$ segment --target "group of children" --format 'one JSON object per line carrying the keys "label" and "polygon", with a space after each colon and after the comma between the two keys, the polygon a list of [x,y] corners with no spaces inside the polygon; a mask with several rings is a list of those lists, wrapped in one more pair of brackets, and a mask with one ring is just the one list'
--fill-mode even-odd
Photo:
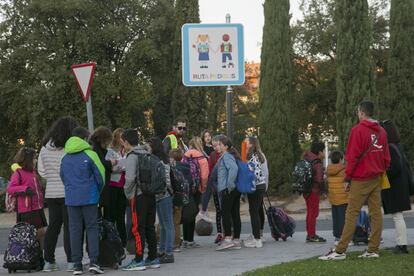
{"label": "group of children", "polygon": [[[35,149],[24,147],[17,153],[8,190],[11,199],[17,199],[17,222],[26,222],[35,226],[44,251],[44,272],[58,271],[54,253],[59,233],[64,224],[64,246],[68,264],[67,271],[72,271],[74,275],[82,274],[84,268],[82,264],[84,232],[86,233],[90,272],[97,274],[104,273],[98,262],[100,237],[98,219],[102,217],[114,223],[124,246],[132,242],[136,257],[122,269],[126,271],[144,270],[148,268],[159,268],[160,264],[174,262],[174,252],[199,246],[194,240],[195,223],[197,215],[208,221],[207,206],[212,195],[216,209],[217,234],[215,240],[218,250],[241,249],[240,193],[236,187],[238,168],[237,161],[241,158],[230,139],[222,134],[212,137],[209,131],[203,132],[202,137],[192,137],[187,148],[182,138],[186,130],[186,121],[178,120],[164,141],[155,136],[144,143],[135,129],[117,129],[112,133],[106,127],[99,127],[91,134],[84,127],[79,127],[72,117],[64,117],[55,122],[43,140],[38,162]],[[248,197],[253,235],[243,243],[247,247],[262,247],[262,238],[264,219],[262,202],[268,183],[267,162],[256,137],[248,137],[246,143],[248,164],[255,173],[255,190]],[[160,183],[161,190],[154,194],[144,185],[156,181]],[[45,216],[43,201],[45,197],[49,210],[49,227]],[[46,180],[45,196],[37,173]],[[157,215],[160,228],[158,240],[155,225]],[[148,245],[148,257],[144,258],[144,247]]]}

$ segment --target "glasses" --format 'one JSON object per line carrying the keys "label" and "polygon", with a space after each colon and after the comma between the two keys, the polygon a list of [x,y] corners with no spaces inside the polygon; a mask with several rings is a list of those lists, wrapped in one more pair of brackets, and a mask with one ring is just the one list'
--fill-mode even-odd
{"label": "glasses", "polygon": [[182,126],[176,128],[181,131],[181,130],[186,131],[187,129],[187,127],[180,127]]}

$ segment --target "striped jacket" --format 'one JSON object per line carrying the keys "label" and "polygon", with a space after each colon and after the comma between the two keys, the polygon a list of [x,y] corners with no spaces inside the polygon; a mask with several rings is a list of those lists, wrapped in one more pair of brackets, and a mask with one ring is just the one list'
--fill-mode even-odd
{"label": "striped jacket", "polygon": [[50,140],[46,145],[42,147],[39,155],[38,162],[38,172],[40,176],[46,179],[47,183],[46,187],[45,198],[65,198],[65,192],[63,183],[60,177],[60,170],[61,160],[65,153],[63,148],[57,148],[50,144]]}

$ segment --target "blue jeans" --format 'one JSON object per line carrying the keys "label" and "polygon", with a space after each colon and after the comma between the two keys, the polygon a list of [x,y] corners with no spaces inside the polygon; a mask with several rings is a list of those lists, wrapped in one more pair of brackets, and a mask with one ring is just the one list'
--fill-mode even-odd
{"label": "blue jeans", "polygon": [[99,239],[98,216],[98,210],[97,205],[85,205],[83,206],[67,206],[68,215],[69,219],[69,229],[71,249],[72,260],[76,266],[80,266],[82,264],[83,250],[83,229],[85,225],[87,235],[88,253],[91,264],[96,264],[98,259],[99,251]]}
{"label": "blue jeans", "polygon": [[208,183],[205,191],[202,195],[202,210],[203,212],[207,211],[209,201],[210,201],[211,196],[213,192],[213,185],[212,181],[208,181]]}
{"label": "blue jeans", "polygon": [[171,254],[173,249],[174,237],[173,209],[172,197],[170,196],[157,201],[156,206],[160,227],[160,235],[159,252],[161,253],[165,252]]}

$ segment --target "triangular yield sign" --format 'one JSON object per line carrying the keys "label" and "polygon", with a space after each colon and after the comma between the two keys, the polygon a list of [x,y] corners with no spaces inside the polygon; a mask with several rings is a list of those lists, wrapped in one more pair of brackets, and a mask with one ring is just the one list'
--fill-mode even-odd
{"label": "triangular yield sign", "polygon": [[89,98],[90,90],[91,85],[93,80],[96,64],[94,63],[84,63],[86,64],[71,65],[71,70],[76,80],[79,90],[79,91],[85,102],[87,102]]}

